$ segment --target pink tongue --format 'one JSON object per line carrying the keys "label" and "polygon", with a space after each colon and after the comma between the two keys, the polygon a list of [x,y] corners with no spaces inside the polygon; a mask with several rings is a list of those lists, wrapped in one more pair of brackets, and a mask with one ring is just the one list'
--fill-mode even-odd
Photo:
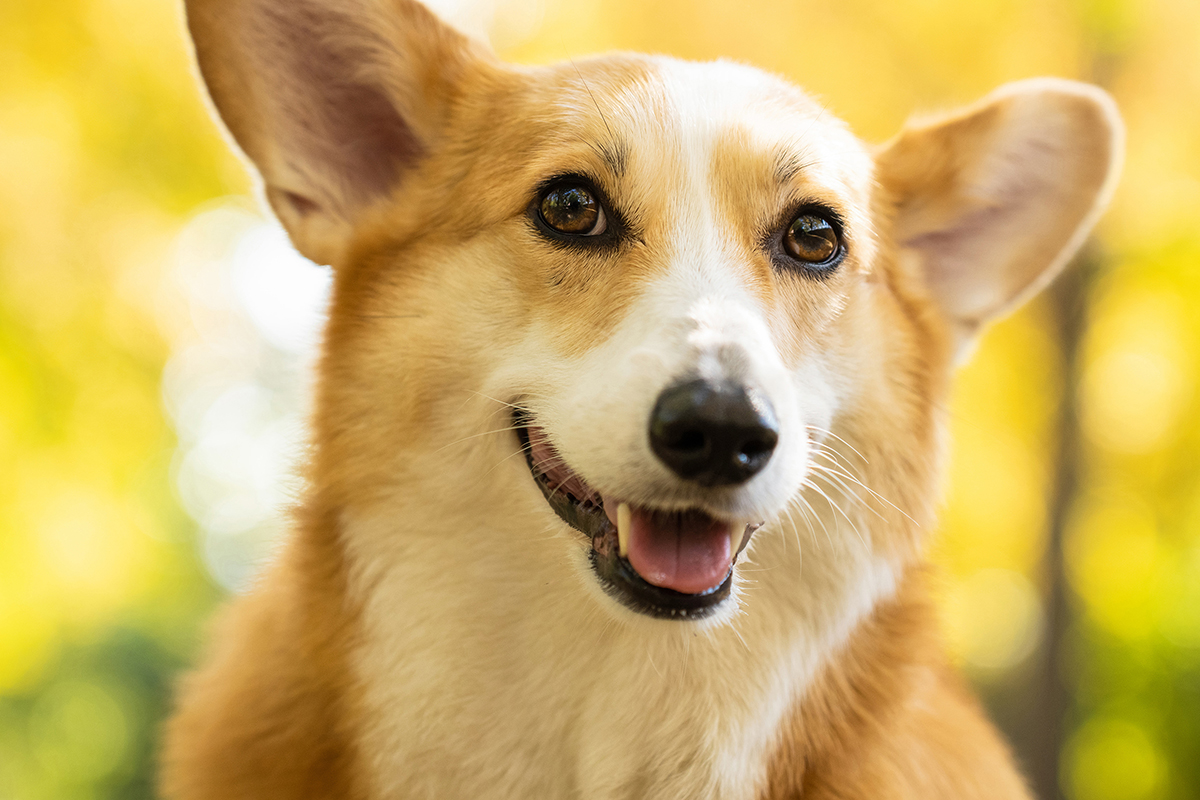
{"label": "pink tongue", "polygon": [[[627,559],[640,576],[650,584],[688,594],[698,594],[719,586],[729,573],[733,556],[730,549],[730,525],[700,512],[653,513],[631,505],[631,526]],[[605,497],[605,510],[615,522],[617,501],[610,502]]]}

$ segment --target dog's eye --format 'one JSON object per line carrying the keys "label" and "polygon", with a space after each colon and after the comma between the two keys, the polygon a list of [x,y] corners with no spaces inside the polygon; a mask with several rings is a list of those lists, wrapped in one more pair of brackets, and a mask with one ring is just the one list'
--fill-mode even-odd
{"label": "dog's eye", "polygon": [[841,251],[841,241],[831,222],[823,217],[813,213],[801,213],[790,225],[784,234],[783,243],[785,252],[792,257],[814,267],[826,267],[834,263]]}
{"label": "dog's eye", "polygon": [[569,235],[594,236],[601,234],[606,230],[607,222],[603,207],[593,193],[584,186],[576,184],[559,184],[549,187],[542,196],[538,208],[542,221],[550,228],[556,232]]}

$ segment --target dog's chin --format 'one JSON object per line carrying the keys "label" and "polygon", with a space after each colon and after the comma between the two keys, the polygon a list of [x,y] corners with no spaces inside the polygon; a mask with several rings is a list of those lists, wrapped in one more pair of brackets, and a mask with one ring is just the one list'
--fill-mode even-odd
{"label": "dog's chin", "polygon": [[525,418],[518,418],[518,435],[534,480],[548,504],[565,523],[584,536],[591,545],[588,559],[604,593],[635,612],[660,619],[699,620],[716,613],[731,595],[734,565],[750,538],[761,524],[736,523],[720,519],[702,509],[670,510],[628,505],[595,490],[562,459],[544,431]]}

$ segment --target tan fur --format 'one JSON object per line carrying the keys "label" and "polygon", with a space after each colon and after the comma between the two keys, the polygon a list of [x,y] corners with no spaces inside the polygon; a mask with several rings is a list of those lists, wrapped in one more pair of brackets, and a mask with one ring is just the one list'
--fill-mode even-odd
{"label": "tan fur", "polygon": [[[1098,90],[1056,80],[1011,86],[961,112],[915,124],[873,153],[788,83],[734,64],[693,65],[628,53],[544,68],[510,68],[409,0],[188,0],[188,15],[201,70],[220,115],[263,179],[264,194],[303,253],[335,266],[335,287],[319,372],[308,490],[281,560],[221,618],[206,665],[185,681],[166,739],[161,790],[166,798],[451,797],[1026,798],[1004,746],[944,660],[924,587],[923,546],[933,522],[952,364],[986,320],[1007,311],[1053,277],[1094,221],[1112,188],[1121,139],[1115,109]],[[510,402],[535,411],[571,465],[635,502],[654,504],[666,485],[637,447],[621,448],[664,370],[691,357],[684,322],[719,342],[695,357],[724,353],[788,402],[791,457],[743,491],[713,497],[721,509],[771,510],[737,567],[729,611],[705,623],[645,620],[605,599],[585,564],[586,544],[554,516],[534,487],[511,429]],[[628,223],[627,235],[609,249],[553,247],[536,232],[528,213],[540,184],[562,173],[587,174]],[[849,257],[821,280],[777,267],[763,247],[798,202],[821,202],[845,216]],[[818,441],[876,495],[828,480],[815,486]]]}
{"label": "tan fur", "polygon": [[1023,798],[1028,796],[1006,750],[961,681],[945,664],[935,632],[935,612],[924,591],[924,575],[917,570],[896,599],[880,605],[854,635],[842,657],[828,667],[782,733],[763,800],[858,798]]}
{"label": "tan fur", "polygon": [[328,532],[336,524],[327,520],[301,520],[288,552],[257,593],[228,609],[216,625],[218,647],[209,655],[209,669],[189,677],[183,688],[191,703],[170,722],[169,741],[186,743],[186,752],[168,760],[171,769],[164,770],[162,789],[164,796],[203,797],[364,797],[355,779],[354,696],[344,663],[357,612],[346,599],[344,566]]}

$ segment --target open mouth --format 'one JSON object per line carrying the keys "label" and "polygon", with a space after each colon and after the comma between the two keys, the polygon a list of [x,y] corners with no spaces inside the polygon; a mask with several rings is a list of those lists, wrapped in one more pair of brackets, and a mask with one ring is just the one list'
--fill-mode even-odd
{"label": "open mouth", "polygon": [[518,416],[519,433],[533,477],[551,507],[566,523],[590,539],[590,561],[607,593],[635,611],[660,618],[700,618],[712,612],[730,594],[734,562],[759,524],[730,523],[699,509],[668,511],[630,504],[596,491],[564,462],[543,429],[529,424],[529,419]]}

